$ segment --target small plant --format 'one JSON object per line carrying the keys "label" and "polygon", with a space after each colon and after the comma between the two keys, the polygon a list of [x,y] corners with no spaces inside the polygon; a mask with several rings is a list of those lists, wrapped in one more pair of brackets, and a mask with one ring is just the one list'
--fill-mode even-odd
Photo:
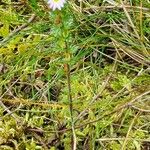
{"label": "small plant", "polygon": [[140,150],[149,149],[149,113],[150,77],[149,72],[150,56],[149,21],[150,9],[147,0],[139,1],[121,1],[99,0],[88,1],[42,0],[38,1],[32,0],[15,2],[6,0],[2,0],[0,8],[0,112],[0,149],[5,150],[9,150],[13,149],[20,150],[29,150],[33,149],[38,150],[72,149],[115,150],[135,149]]}

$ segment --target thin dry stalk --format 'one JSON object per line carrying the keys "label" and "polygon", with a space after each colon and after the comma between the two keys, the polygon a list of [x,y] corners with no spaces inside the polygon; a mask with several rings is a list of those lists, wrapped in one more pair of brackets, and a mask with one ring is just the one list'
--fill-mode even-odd
{"label": "thin dry stalk", "polygon": [[128,131],[126,135],[126,137],[123,143],[121,150],[127,149],[125,147],[127,143],[130,133],[135,122],[135,121],[137,118],[139,114],[139,112],[138,112],[132,121],[129,127]]}
{"label": "thin dry stalk", "polygon": [[143,139],[129,138],[99,138],[101,139],[97,139],[95,140],[101,142],[105,141],[109,141],[107,142],[112,141],[122,141],[126,139],[129,140],[133,140],[145,142],[149,142],[150,140],[150,139]]}

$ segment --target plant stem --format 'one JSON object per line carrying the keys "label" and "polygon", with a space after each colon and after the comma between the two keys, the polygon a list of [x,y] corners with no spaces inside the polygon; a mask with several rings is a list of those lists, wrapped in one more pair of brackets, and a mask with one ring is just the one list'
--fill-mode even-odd
{"label": "plant stem", "polygon": [[76,150],[76,138],[74,125],[73,110],[73,103],[71,91],[71,87],[70,72],[70,67],[68,63],[66,64],[65,65],[67,78],[68,92],[69,105],[70,109],[71,123],[72,134],[71,139],[71,146],[72,150]]}

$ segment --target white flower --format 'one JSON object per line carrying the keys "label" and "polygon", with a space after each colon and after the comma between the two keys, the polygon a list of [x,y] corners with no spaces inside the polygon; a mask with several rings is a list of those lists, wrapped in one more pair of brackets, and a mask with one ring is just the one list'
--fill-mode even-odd
{"label": "white flower", "polygon": [[61,8],[65,5],[63,4],[67,1],[65,0],[48,0],[49,7],[53,10],[53,11],[57,9],[61,10]]}

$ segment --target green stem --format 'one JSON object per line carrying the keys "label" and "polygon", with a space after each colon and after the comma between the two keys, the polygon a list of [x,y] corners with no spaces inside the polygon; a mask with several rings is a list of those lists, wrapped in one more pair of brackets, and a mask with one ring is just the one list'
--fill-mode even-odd
{"label": "green stem", "polygon": [[71,91],[71,87],[70,72],[70,67],[68,63],[66,65],[66,72],[67,78],[68,92],[69,106],[70,109],[71,123],[72,134],[71,139],[71,144],[72,150],[76,150],[76,138],[74,126],[73,110],[73,103]]}

